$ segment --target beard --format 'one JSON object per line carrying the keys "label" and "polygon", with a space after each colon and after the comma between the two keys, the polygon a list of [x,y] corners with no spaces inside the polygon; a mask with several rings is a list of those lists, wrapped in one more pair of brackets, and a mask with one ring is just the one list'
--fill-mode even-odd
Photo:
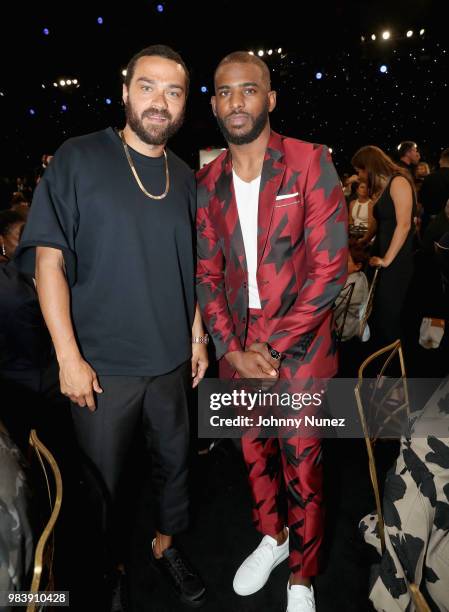
{"label": "beard", "polygon": [[[184,120],[184,108],[177,119],[173,120],[173,117],[167,109],[159,109],[152,107],[147,108],[139,117],[128,97],[128,99],[125,105],[125,110],[127,123],[134,133],[138,136],[140,140],[149,145],[164,145],[170,138],[176,134],[182,125]],[[155,125],[144,127],[143,119],[151,115],[157,115],[167,119],[169,123],[159,126]]]}
{"label": "beard", "polygon": [[[258,138],[267,124],[269,119],[269,106],[267,101],[261,112],[255,118],[247,113],[238,113],[239,114],[244,114],[251,118],[251,126],[249,130],[244,133],[238,133],[238,131],[232,131],[227,128],[224,120],[217,115],[216,117],[218,125],[226,141],[231,144],[240,145],[249,144]],[[228,117],[232,116],[232,114],[238,114],[236,113],[231,113]]]}

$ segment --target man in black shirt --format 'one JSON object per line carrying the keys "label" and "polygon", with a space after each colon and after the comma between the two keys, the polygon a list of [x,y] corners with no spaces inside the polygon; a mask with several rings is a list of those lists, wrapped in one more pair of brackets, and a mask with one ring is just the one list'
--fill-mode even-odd
{"label": "man in black shirt", "polygon": [[423,225],[427,225],[431,219],[438,215],[444,208],[449,198],[449,147],[441,152],[439,163],[439,169],[425,177],[420,192],[420,201],[423,207],[424,212],[423,219]]}
{"label": "man in black shirt", "polygon": [[399,144],[398,150],[398,156],[399,158],[398,165],[408,171],[410,176],[413,181],[415,174],[415,169],[419,161],[421,156],[416,143],[412,141],[404,141]]}
{"label": "man in black shirt", "polygon": [[29,220],[16,256],[19,267],[36,275],[37,288],[42,311],[53,340],[60,369],[61,391],[72,400],[72,414],[79,445],[101,476],[112,502],[116,501],[118,484],[135,431],[140,428],[152,450],[152,492],[157,512],[157,532],[152,547],[154,563],[170,577],[182,601],[198,607],[204,599],[205,589],[200,579],[172,545],[172,536],[187,527],[187,462],[189,434],[187,396],[189,383],[196,387],[207,367],[206,336],[203,331],[199,310],[195,308],[193,226],[195,215],[195,184],[193,172],[175,154],[166,149],[166,142],[182,125],[189,80],[188,71],[180,56],[168,47],[157,45],[138,52],[128,65],[123,91],[127,126],[120,132],[109,129],[69,140],[61,146],[37,187]]}

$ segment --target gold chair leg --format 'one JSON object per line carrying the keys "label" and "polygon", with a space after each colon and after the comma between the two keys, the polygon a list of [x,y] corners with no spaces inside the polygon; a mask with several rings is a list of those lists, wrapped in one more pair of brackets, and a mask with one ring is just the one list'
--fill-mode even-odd
{"label": "gold chair leg", "polygon": [[416,608],[417,612],[432,612],[426,601],[424,597],[415,583],[410,583],[409,588],[412,596],[413,602]]}

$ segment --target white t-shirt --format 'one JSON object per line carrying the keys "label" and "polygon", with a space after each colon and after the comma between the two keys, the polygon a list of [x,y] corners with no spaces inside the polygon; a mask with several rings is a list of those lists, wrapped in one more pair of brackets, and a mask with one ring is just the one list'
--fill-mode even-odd
{"label": "white t-shirt", "polygon": [[261,178],[260,176],[250,182],[246,182],[240,179],[233,170],[233,181],[240,223],[243,237],[246,259],[248,270],[248,285],[249,307],[259,309],[261,308],[256,275],[257,269],[257,238],[258,216],[258,207],[260,183]]}

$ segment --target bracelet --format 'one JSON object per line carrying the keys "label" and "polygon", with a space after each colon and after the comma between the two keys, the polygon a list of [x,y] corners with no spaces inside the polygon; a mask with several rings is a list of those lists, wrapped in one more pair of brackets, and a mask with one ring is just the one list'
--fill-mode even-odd
{"label": "bracelet", "polygon": [[209,338],[208,334],[206,334],[203,336],[192,337],[192,344],[208,344],[209,340]]}

